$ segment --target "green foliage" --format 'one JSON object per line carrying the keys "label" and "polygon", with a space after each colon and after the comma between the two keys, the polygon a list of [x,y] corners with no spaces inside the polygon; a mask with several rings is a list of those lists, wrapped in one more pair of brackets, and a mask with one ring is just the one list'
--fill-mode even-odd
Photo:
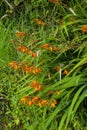
{"label": "green foliage", "polygon": [[[1,8],[4,4],[4,9],[0,9],[2,10],[1,18],[4,14],[8,14],[11,17],[4,19],[2,18],[0,22],[0,73],[1,71],[0,80],[0,129],[13,130],[23,129],[24,130],[59,130],[86,130],[87,128],[87,93],[87,49],[86,45],[87,33],[87,19],[86,21],[87,13],[86,8],[87,5],[85,0],[80,2],[77,0],[66,1],[62,1],[56,4],[45,0],[30,0],[32,1],[24,0],[8,0],[8,3],[1,1],[0,6]],[[27,65],[41,68],[41,72],[37,74],[34,69],[28,73],[26,75],[26,67]],[[24,96],[29,96],[26,101],[33,101],[33,97],[39,97],[39,102],[35,104],[29,104],[29,102],[24,103]],[[36,91],[32,86],[32,81],[38,81],[39,87],[41,86],[43,90]],[[18,70],[16,65],[11,66],[12,61],[16,61],[19,66]],[[34,52],[38,53],[38,57],[34,57],[30,52]],[[41,101],[48,101],[48,106],[47,104],[41,105]],[[26,47],[26,49],[17,49],[21,46]],[[44,49],[43,45],[47,45]],[[14,19],[16,15],[18,17]],[[10,13],[11,9],[13,11]],[[85,32],[83,27],[85,27]],[[27,53],[27,48],[29,50]],[[54,101],[56,101],[54,105]]]}
{"label": "green foliage", "polygon": [[25,0],[17,0],[19,1],[15,0],[14,0],[14,4],[17,6],[22,2]]}

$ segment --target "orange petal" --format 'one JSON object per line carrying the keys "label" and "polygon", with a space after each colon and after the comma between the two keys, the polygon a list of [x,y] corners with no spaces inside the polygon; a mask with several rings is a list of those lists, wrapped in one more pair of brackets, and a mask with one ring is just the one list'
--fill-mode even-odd
{"label": "orange petal", "polygon": [[54,69],[57,71],[60,71],[61,67],[60,66],[56,66]]}
{"label": "orange petal", "polygon": [[15,70],[18,70],[19,66],[19,64],[15,61],[13,61],[8,64],[8,65]]}
{"label": "orange petal", "polygon": [[19,32],[16,32],[17,37],[25,36],[29,35],[27,33],[18,31]]}
{"label": "orange petal", "polygon": [[67,69],[66,68],[63,72],[64,75],[67,75],[69,73]]}
{"label": "orange petal", "polygon": [[82,27],[82,32],[87,32],[87,26],[85,25],[83,26]]}
{"label": "orange petal", "polygon": [[46,23],[41,20],[37,18],[35,18],[34,21],[39,25],[46,25],[44,24]]}
{"label": "orange petal", "polygon": [[32,100],[32,103],[37,103],[39,99],[36,95]]}
{"label": "orange petal", "polygon": [[27,103],[27,105],[31,106],[33,104],[32,100],[29,100]]}

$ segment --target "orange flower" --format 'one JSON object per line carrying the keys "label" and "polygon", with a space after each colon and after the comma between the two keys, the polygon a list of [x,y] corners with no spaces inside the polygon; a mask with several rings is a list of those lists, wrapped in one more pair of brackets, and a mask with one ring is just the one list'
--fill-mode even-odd
{"label": "orange flower", "polygon": [[34,66],[29,66],[31,67],[25,66],[23,66],[22,69],[27,75],[29,72],[33,72],[34,68]]}
{"label": "orange flower", "polygon": [[56,99],[52,99],[54,100],[50,103],[48,104],[52,107],[56,107],[57,103]]}
{"label": "orange flower", "polygon": [[57,103],[56,99],[53,99],[53,102],[56,106],[57,104]]}
{"label": "orange flower", "polygon": [[37,74],[42,71],[41,70],[40,68],[36,68],[35,70],[34,68],[32,72],[35,74]]}
{"label": "orange flower", "polygon": [[50,102],[50,107],[56,107],[56,105],[52,102],[51,104]]}
{"label": "orange flower", "polygon": [[26,99],[24,97],[22,100],[21,98],[21,101],[24,105],[26,103]]}
{"label": "orange flower", "polygon": [[47,44],[42,45],[41,48],[45,48],[44,49],[52,51],[53,50],[52,45],[45,43]]}
{"label": "orange flower", "polygon": [[39,83],[35,80],[33,80],[31,84],[33,86],[35,86]]}
{"label": "orange flower", "polygon": [[63,72],[64,75],[67,75],[69,73],[67,69],[66,68]]}
{"label": "orange flower", "polygon": [[56,66],[54,69],[57,71],[60,71],[61,67],[60,66]]}
{"label": "orange flower", "polygon": [[33,104],[32,100],[29,100],[27,103],[28,106],[31,106]]}
{"label": "orange flower", "polygon": [[37,18],[35,18],[34,21],[39,25],[43,25],[44,27],[45,24],[46,23],[41,20]]}
{"label": "orange flower", "polygon": [[25,46],[18,46],[17,50],[22,51],[24,53],[28,54],[29,51],[27,47]]}
{"label": "orange flower", "polygon": [[39,98],[37,96],[32,99],[32,103],[35,104],[38,102]]}
{"label": "orange flower", "polygon": [[35,86],[35,91],[39,91],[42,90],[42,85],[41,84],[37,84],[39,85]]}
{"label": "orange flower", "polygon": [[18,31],[19,32],[16,32],[17,37],[25,36],[29,35],[27,33]]}
{"label": "orange flower", "polygon": [[42,99],[41,104],[45,106],[48,105],[48,101],[47,100],[43,100]]}
{"label": "orange flower", "polygon": [[37,57],[37,53],[31,51],[29,52],[32,57],[36,58]]}
{"label": "orange flower", "polygon": [[31,73],[34,69],[34,66],[30,66],[29,68]]}
{"label": "orange flower", "polygon": [[28,67],[24,69],[24,71],[27,75],[30,71],[31,73],[30,67]]}
{"label": "orange flower", "polygon": [[19,66],[19,64],[15,61],[13,61],[8,64],[8,65],[15,70],[18,70]]}
{"label": "orange flower", "polygon": [[38,68],[36,68],[33,66],[27,67],[29,66],[26,65],[22,66],[22,69],[26,74],[30,72],[34,74],[39,74],[37,73],[41,72],[41,70],[38,66]]}
{"label": "orange flower", "polygon": [[82,31],[83,33],[87,32],[87,26],[85,25],[83,26],[82,27]]}
{"label": "orange flower", "polygon": [[35,80],[33,80],[31,84],[31,86],[36,90],[34,91],[38,91],[42,90],[42,85],[40,84]]}
{"label": "orange flower", "polygon": [[52,102],[48,105],[50,105],[50,107],[56,107],[56,103],[54,102]]}
{"label": "orange flower", "polygon": [[42,106],[41,101],[38,102],[38,103],[39,108],[40,107]]}
{"label": "orange flower", "polygon": [[27,96],[24,96],[21,100],[21,101],[23,104],[27,103],[27,101],[29,97],[30,96],[25,95]]}
{"label": "orange flower", "polygon": [[41,47],[47,50],[58,52],[59,51],[57,47],[55,46],[50,45],[52,44],[47,44],[47,43],[41,46]]}
{"label": "orange flower", "polygon": [[55,46],[53,46],[53,51],[58,52],[59,51],[57,47]]}
{"label": "orange flower", "polygon": [[40,100],[37,104],[39,107],[44,106],[46,106],[50,103],[48,101],[44,99],[45,100]]}
{"label": "orange flower", "polygon": [[49,45],[50,44],[45,43],[47,44],[42,45],[41,47],[45,49],[48,49]]}

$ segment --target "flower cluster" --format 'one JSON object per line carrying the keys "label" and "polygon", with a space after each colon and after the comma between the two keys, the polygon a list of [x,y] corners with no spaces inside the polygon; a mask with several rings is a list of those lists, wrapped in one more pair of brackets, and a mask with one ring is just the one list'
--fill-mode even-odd
{"label": "flower cluster", "polygon": [[20,66],[20,64],[15,61],[13,61],[8,64],[8,65],[15,70],[18,70]]}
{"label": "flower cluster", "polygon": [[22,52],[28,54],[29,50],[28,47],[24,46],[20,46],[22,45],[18,46],[17,50]]}
{"label": "flower cluster", "polygon": [[60,50],[55,46],[47,43],[41,46],[41,48],[43,48],[47,50],[58,52]]}
{"label": "flower cluster", "polygon": [[[24,96],[21,100],[22,103],[27,105],[30,106],[35,105],[39,107],[45,106],[56,107],[57,103],[56,99],[55,98],[49,99],[50,98],[46,99],[45,98],[44,96],[43,98],[36,96],[38,95],[34,96],[26,96],[28,95]],[[40,50],[35,51],[37,52],[31,50],[31,49],[26,46],[25,46],[20,43],[21,44],[17,44],[17,46],[16,50],[31,56],[34,58],[37,58],[39,54],[41,51],[41,49],[46,49],[48,51],[52,52],[52,51],[56,52],[60,52],[60,51],[55,45],[49,44],[48,43],[44,44],[41,47],[40,45]],[[19,63],[15,61],[13,61],[8,64],[8,65],[15,70],[18,70],[20,67],[20,71],[22,70],[25,74],[32,73],[30,74],[34,74],[35,77],[38,73],[42,72],[41,68],[31,64],[34,64],[32,63],[31,62],[30,66],[28,62],[23,63]],[[29,87],[33,88],[35,93],[36,94],[40,92],[38,91],[41,91],[41,93],[44,88],[41,83],[40,84],[37,80],[33,80],[31,81],[33,82],[29,83]],[[59,95],[60,95],[60,91],[49,91],[46,96],[48,97],[52,95],[56,95],[55,97]],[[27,36],[27,33],[21,32],[17,32],[16,35],[21,38],[23,36]],[[44,25],[46,24],[42,21],[38,19],[35,19],[35,22],[40,25]],[[57,67],[54,69],[58,71],[61,68]],[[48,74],[49,79],[50,79],[50,75]]]}
{"label": "flower cluster", "polygon": [[50,101],[46,99],[40,99],[40,97],[36,96],[32,97],[32,98],[26,95],[27,96],[25,96],[21,99],[21,103],[25,104],[29,106],[36,105],[40,107],[45,106],[56,107],[57,103],[57,100],[55,99],[53,99]]}
{"label": "flower cluster", "polygon": [[26,32],[23,32],[17,31],[16,34],[17,37],[29,36],[28,35]]}
{"label": "flower cluster", "polygon": [[26,65],[24,65],[23,64],[22,69],[26,74],[30,73],[37,74],[41,72],[41,68],[39,67],[30,66]]}
{"label": "flower cluster", "polygon": [[28,63],[26,63],[23,65],[20,63],[15,62],[17,61],[13,61],[8,64],[8,65],[15,70],[18,70],[20,67],[26,74],[30,73],[37,74],[41,72],[41,68],[40,67],[28,66]]}
{"label": "flower cluster", "polygon": [[34,58],[36,58],[37,57],[37,53],[30,50],[29,52],[29,48],[25,46],[20,45],[20,46],[17,47],[17,50],[27,54],[29,54]]}
{"label": "flower cluster", "polygon": [[37,53],[35,52],[30,51],[29,54],[34,58],[36,58],[37,57]]}
{"label": "flower cluster", "polygon": [[42,90],[42,85],[37,82],[39,81],[33,80],[31,84],[30,85],[31,87],[35,89],[35,91],[39,91]]}

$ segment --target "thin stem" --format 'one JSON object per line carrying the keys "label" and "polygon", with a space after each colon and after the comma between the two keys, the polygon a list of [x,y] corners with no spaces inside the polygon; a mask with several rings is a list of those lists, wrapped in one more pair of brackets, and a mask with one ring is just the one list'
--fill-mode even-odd
{"label": "thin stem", "polygon": [[13,10],[13,8],[11,4],[6,0],[4,0],[4,1],[10,8],[11,9]]}

